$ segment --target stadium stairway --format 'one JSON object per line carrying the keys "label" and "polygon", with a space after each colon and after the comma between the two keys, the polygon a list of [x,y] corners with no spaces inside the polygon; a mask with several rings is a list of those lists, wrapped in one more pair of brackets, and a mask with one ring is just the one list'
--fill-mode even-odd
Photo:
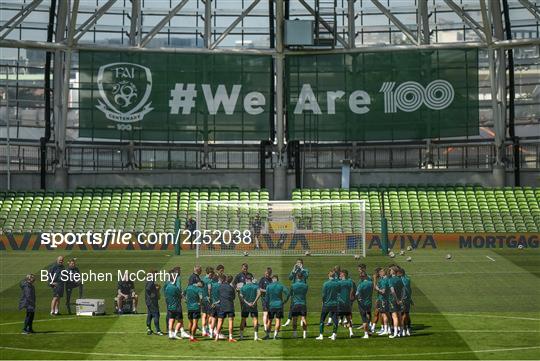
{"label": "stadium stairway", "polygon": [[[237,188],[178,188],[172,187],[150,188],[127,188],[83,188],[70,192],[0,192],[0,228],[4,233],[73,232],[102,231],[108,229],[121,229],[128,232],[155,231],[174,232],[176,218],[180,219],[181,225],[191,216],[196,216],[196,200],[221,201],[234,201],[218,205],[201,205],[200,227],[207,229],[248,229],[252,218],[258,213],[263,219],[268,218],[268,209],[263,202],[269,200],[268,190],[241,190]],[[507,233],[540,232],[540,188],[524,187],[487,188],[473,185],[437,186],[378,186],[374,185],[347,189],[297,189],[292,192],[292,200],[366,200],[366,232],[380,232],[381,194],[385,192],[385,207],[390,233],[470,233],[499,232]],[[339,204],[314,207],[301,203],[292,211],[298,221],[309,223],[315,232],[342,233],[361,231],[361,211],[358,204]],[[248,201],[243,204],[234,204],[235,201]]]}

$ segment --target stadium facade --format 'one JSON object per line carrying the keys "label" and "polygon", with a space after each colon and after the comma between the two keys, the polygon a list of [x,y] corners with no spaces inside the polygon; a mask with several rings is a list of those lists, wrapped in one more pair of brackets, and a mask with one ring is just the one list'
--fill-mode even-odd
{"label": "stadium facade", "polygon": [[540,166],[540,15],[538,2],[527,0],[332,0],[269,1],[265,0],[165,1],[120,0],[98,1],[27,0],[0,2],[0,188],[8,190],[62,190],[80,187],[127,186],[237,186],[241,188],[267,188],[274,199],[288,199],[294,188],[331,188],[352,185],[385,184],[443,184],[472,183],[488,186],[539,185]]}

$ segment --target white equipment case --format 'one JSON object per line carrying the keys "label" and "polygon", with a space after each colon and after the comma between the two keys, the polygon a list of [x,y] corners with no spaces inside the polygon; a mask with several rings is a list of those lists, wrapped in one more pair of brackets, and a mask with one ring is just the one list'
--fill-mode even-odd
{"label": "white equipment case", "polygon": [[86,316],[105,315],[105,299],[76,299],[76,315],[81,316]]}

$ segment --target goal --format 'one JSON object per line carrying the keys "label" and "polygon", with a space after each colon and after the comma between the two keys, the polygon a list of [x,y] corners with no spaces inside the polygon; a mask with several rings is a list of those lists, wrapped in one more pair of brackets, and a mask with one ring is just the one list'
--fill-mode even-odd
{"label": "goal", "polygon": [[197,201],[196,206],[196,230],[191,238],[196,247],[197,257],[221,255],[242,256],[261,255],[343,255],[352,254],[366,257],[365,218],[365,200],[329,200],[275,201],[261,200],[259,201]]}

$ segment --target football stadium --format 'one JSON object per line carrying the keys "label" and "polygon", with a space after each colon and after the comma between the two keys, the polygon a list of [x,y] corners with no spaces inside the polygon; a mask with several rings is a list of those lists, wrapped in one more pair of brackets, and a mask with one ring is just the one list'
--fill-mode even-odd
{"label": "football stadium", "polygon": [[462,360],[540,360],[540,2],[536,0],[0,0],[0,360],[114,359],[197,360]]}

